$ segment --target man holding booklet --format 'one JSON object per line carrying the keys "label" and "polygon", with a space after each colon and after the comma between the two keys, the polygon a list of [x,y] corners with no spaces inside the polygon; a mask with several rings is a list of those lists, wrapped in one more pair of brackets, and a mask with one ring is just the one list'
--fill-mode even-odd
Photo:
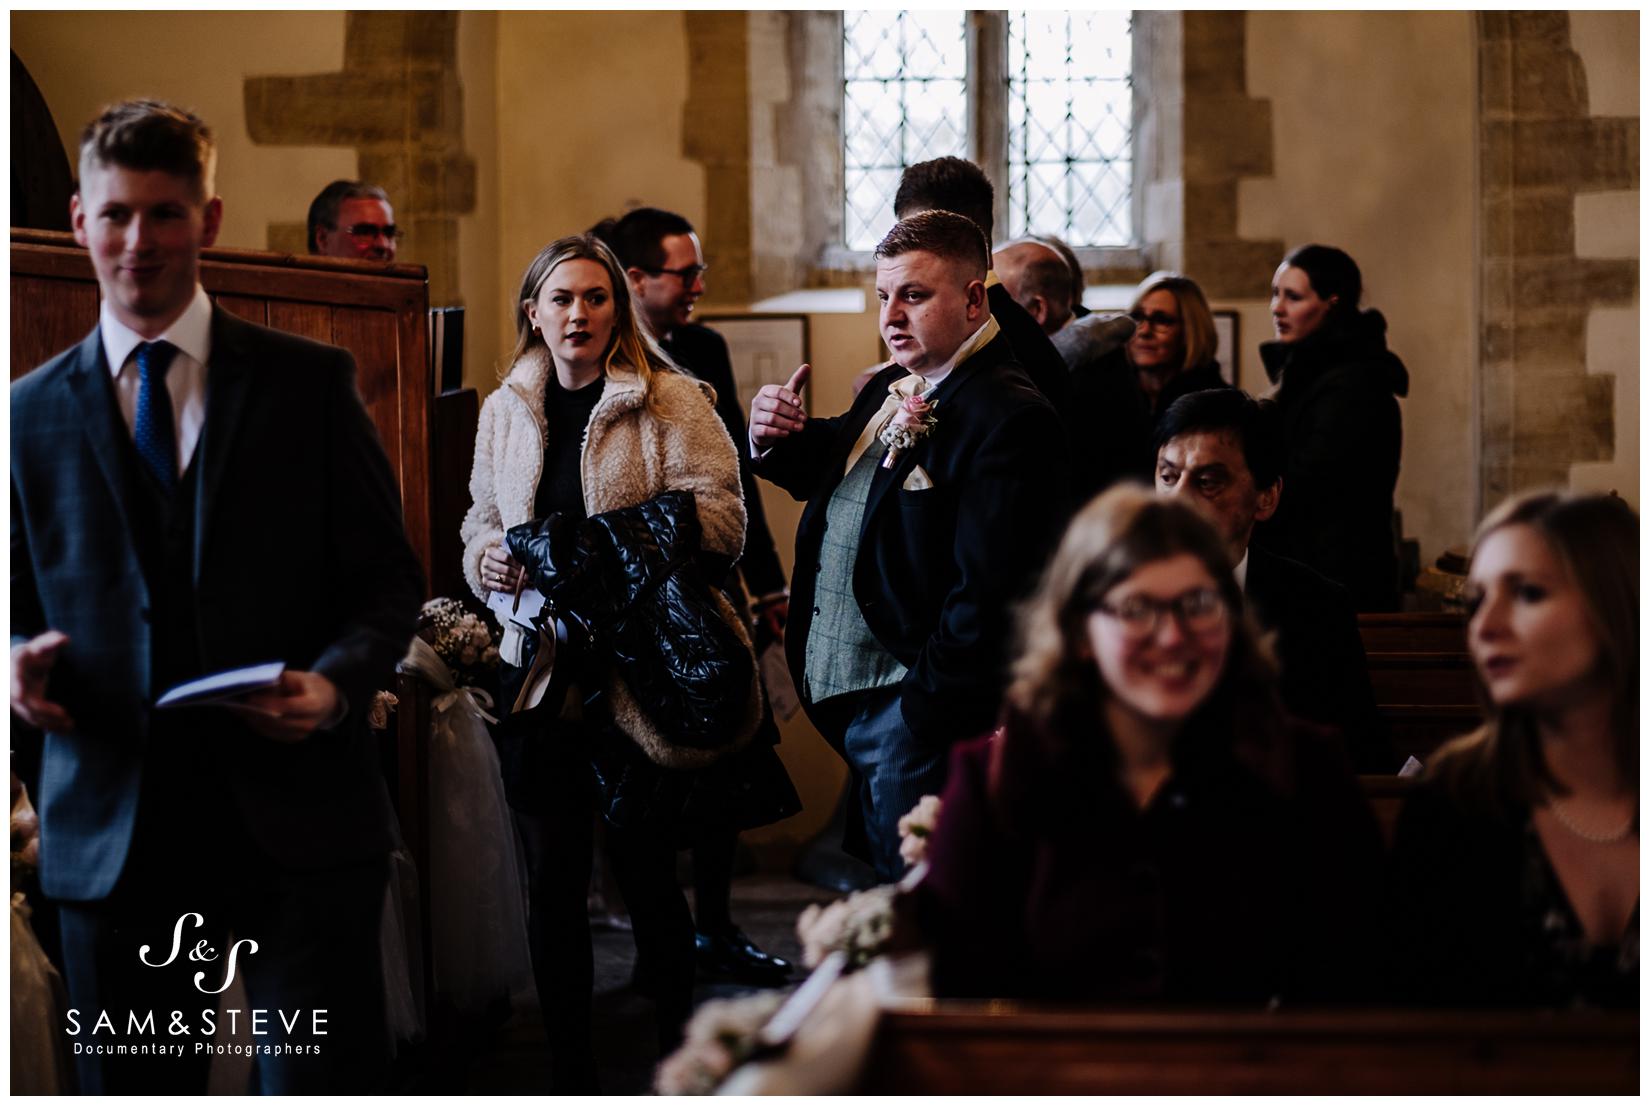
{"label": "man holding booklet", "polygon": [[[12,385],[12,712],[46,732],[40,786],[42,890],[60,903],[77,1068],[83,1093],[201,1093],[212,1053],[201,1012],[215,1012],[231,975],[245,984],[259,1090],[292,1093],[375,1090],[388,1058],[377,940],[395,824],[364,715],[412,636],[424,584],[404,536],[395,479],[355,389],[348,353],[244,322],[212,305],[199,283],[199,251],[215,242],[223,207],[213,190],[214,140],[199,118],[168,105],[139,100],[111,106],[83,132],[71,215],[76,239],[89,250],[101,293],[100,323],[83,341]],[[225,677],[256,689],[161,710],[156,701],[178,685],[265,664],[272,668]],[[165,1030],[175,1011],[183,1015],[181,1035]],[[116,1031],[92,1031],[105,1012]]]}

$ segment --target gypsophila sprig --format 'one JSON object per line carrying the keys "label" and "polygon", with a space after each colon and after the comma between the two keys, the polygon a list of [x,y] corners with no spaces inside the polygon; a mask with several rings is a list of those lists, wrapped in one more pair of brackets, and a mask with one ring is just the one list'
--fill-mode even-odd
{"label": "gypsophila sprig", "polygon": [[715,999],[704,1002],[685,1027],[683,1045],[659,1064],[654,1088],[662,1095],[703,1095],[713,1093],[732,1071],[752,1054],[760,1031],[788,997],[784,992],[763,991],[735,999]]}
{"label": "gypsophila sprig", "polygon": [[803,946],[803,962],[809,969],[815,968],[831,953],[839,950],[846,953],[849,968],[862,967],[881,952],[893,934],[894,922],[894,901],[899,889],[896,885],[885,885],[854,893],[823,907],[818,904],[808,905],[797,921],[797,934]]}
{"label": "gypsophila sprig", "polygon": [[497,647],[488,624],[453,598],[439,597],[428,601],[421,607],[418,635],[429,644],[453,672],[459,683],[472,685],[487,671],[496,667],[499,659]]}

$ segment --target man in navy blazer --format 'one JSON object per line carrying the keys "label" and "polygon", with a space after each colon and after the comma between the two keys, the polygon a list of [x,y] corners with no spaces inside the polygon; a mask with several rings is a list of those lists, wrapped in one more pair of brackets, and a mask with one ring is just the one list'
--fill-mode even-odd
{"label": "man in navy blazer", "polygon": [[751,441],[757,472],[807,503],[798,527],[787,654],[809,715],[845,756],[857,776],[871,859],[883,880],[901,875],[897,821],[924,795],[942,787],[950,744],[994,727],[1012,646],[1012,605],[1030,588],[1070,514],[1069,453],[1058,415],[1017,363],[986,302],[988,248],[979,228],[964,216],[932,209],[897,223],[876,249],[881,332],[893,358],[840,417],[808,418],[798,393],[809,372],[804,365],[786,386],[766,385],[752,401]]}
{"label": "man in navy blazer", "polygon": [[[85,1048],[75,1057],[84,1093],[204,1091],[213,1030],[251,1029],[259,1087],[268,1093],[371,1089],[388,1061],[378,943],[395,824],[364,718],[375,689],[386,686],[415,626],[423,579],[403,533],[395,478],[355,390],[348,353],[241,321],[212,306],[199,283],[199,251],[216,240],[223,207],[213,193],[214,141],[199,118],[165,104],[138,100],[111,106],[82,135],[79,188],[70,208],[76,240],[89,250],[102,297],[99,325],[81,342],[12,385],[12,712],[46,732],[39,793],[42,890],[60,902],[71,1016],[60,1030]],[[204,674],[269,661],[286,663],[278,685],[221,708],[155,709],[165,689]],[[232,974],[248,989],[238,1028],[213,1015]]]}

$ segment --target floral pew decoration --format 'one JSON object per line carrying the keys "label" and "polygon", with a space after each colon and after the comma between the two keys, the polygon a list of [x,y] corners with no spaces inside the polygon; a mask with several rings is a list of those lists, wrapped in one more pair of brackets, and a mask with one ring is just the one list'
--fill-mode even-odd
{"label": "floral pew decoration", "polygon": [[730,1000],[713,1000],[702,1005],[687,1026],[683,1045],[658,1066],[654,1088],[661,1094],[712,1094],[742,1064],[783,1048],[836,980],[912,943],[910,921],[902,921],[901,896],[918,886],[926,872],[926,848],[938,822],[941,806],[938,796],[927,795],[898,822],[902,856],[909,868],[902,881],[855,892],[828,905],[810,904],[798,918],[797,933],[803,947],[803,962],[813,973],[792,993],[766,991]]}

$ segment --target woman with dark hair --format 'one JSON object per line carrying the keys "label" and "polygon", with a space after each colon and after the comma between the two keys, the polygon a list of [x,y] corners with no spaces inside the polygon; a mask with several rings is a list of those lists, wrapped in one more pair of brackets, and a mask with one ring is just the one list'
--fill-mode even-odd
{"label": "woman with dark hair", "polygon": [[918,899],[918,916],[932,952],[936,994],[1094,1001],[1127,999],[1261,1004],[1273,997],[1336,998],[1357,993],[1355,958],[1368,950],[1381,841],[1342,754],[1327,739],[1289,724],[1277,704],[1273,665],[1248,615],[1220,538],[1190,506],[1133,488],[1115,488],[1088,505],[1073,522],[1022,618],[1023,643],[998,733],[957,747]]}
{"label": "woman with dark hair", "polygon": [[1079,407],[1098,424],[1076,446],[1078,471],[1087,486],[1079,489],[1086,497],[1125,477],[1150,482],[1155,457],[1151,442],[1159,416],[1178,398],[1191,392],[1227,386],[1216,357],[1217,337],[1211,311],[1202,289],[1191,278],[1168,270],[1150,274],[1136,289],[1128,315],[1136,329],[1125,343],[1107,351],[1106,343],[1115,342],[1112,318],[1095,317],[1069,325],[1052,338],[1072,368]]}
{"label": "woman with dark hair", "polygon": [[1256,529],[1255,543],[1304,563],[1346,587],[1358,611],[1398,610],[1398,564],[1393,522],[1393,494],[1399,470],[1402,440],[1401,416],[1397,398],[1408,394],[1408,374],[1402,362],[1386,348],[1386,319],[1376,310],[1359,310],[1363,287],[1358,265],[1341,249],[1315,244],[1297,248],[1284,258],[1273,279],[1271,308],[1277,340],[1260,345],[1260,353],[1278,403],[1287,457],[1282,500],[1274,517]]}
{"label": "woman with dark hair", "polygon": [[1639,753],[1639,533],[1637,516],[1620,498],[1547,492],[1518,497],[1493,512],[1480,527],[1469,574],[1469,638],[1488,719],[1484,727],[1442,749],[1400,814],[1391,862],[1390,913],[1395,976],[1406,999],[1439,1004],[1638,1007]]}
{"label": "woman with dark hair", "polygon": [[[741,552],[746,522],[734,445],[714,411],[712,389],[676,370],[638,321],[624,271],[608,248],[593,236],[580,234],[550,243],[527,265],[516,301],[517,341],[509,372],[481,409],[470,486],[473,503],[462,524],[465,575],[476,596],[519,590],[526,575],[503,541],[511,527],[557,514],[575,521],[645,503],[668,491],[692,491],[702,536],[701,558],[709,578],[717,578]],[[551,1053],[553,1089],[561,1093],[596,1090],[590,1026],[594,963],[585,901],[591,872],[594,813],[599,809],[608,824],[607,851],[633,923],[639,959],[648,969],[662,1050],[670,1051],[691,1008],[694,967],[693,923],[674,873],[678,826],[663,797],[678,794],[726,750],[689,749],[672,741],[668,724],[649,719],[624,681],[610,672],[600,688],[580,687],[534,710],[507,717],[500,732],[506,782],[529,866],[529,939]],[[514,701],[532,661],[532,643],[512,622],[500,642],[504,709]],[[641,782],[654,799],[618,816],[609,789]],[[753,685],[742,731],[728,735],[730,749],[749,742],[759,719],[760,696]],[[723,619],[748,646],[749,636],[726,598],[715,600]]]}

